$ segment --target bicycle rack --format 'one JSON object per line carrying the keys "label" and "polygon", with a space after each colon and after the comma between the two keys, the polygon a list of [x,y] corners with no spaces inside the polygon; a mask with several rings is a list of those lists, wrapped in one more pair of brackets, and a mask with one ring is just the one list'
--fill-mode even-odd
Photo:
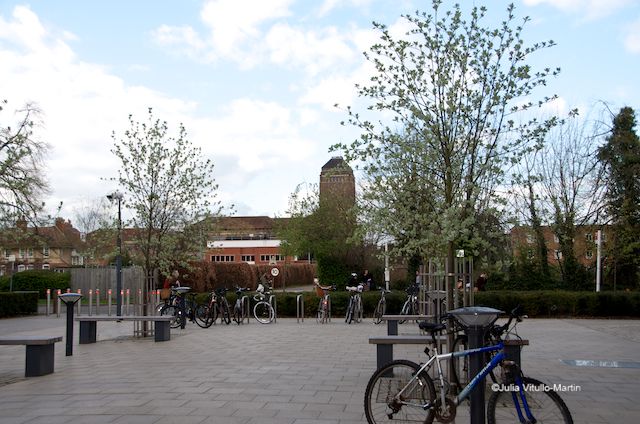
{"label": "bicycle rack", "polygon": [[273,322],[276,323],[277,321],[277,303],[275,295],[270,295],[269,298],[269,304],[273,307],[274,313],[274,318]]}
{"label": "bicycle rack", "polygon": [[245,295],[241,297],[241,302],[244,306],[243,308],[244,312],[244,316],[240,318],[242,323],[243,322],[246,317],[247,323],[247,325],[250,321],[249,317],[250,301],[248,296]]}
{"label": "bicycle rack", "polygon": [[304,322],[304,300],[303,295],[299,294],[301,295],[297,295],[296,300],[296,310],[297,322],[301,322],[300,321]]}

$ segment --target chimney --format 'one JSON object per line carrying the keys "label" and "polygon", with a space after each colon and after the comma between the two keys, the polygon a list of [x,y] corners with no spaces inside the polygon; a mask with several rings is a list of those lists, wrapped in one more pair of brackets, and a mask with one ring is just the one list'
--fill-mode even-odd
{"label": "chimney", "polygon": [[16,221],[16,227],[24,231],[26,231],[27,227],[27,222],[25,218],[23,216]]}

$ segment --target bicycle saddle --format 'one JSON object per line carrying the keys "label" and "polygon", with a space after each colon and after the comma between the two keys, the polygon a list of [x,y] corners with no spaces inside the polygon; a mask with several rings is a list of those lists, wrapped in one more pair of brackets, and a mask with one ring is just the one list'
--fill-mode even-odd
{"label": "bicycle saddle", "polygon": [[446,328],[446,324],[440,323],[432,323],[424,321],[418,323],[420,329],[424,331],[426,331],[432,333],[438,332]]}

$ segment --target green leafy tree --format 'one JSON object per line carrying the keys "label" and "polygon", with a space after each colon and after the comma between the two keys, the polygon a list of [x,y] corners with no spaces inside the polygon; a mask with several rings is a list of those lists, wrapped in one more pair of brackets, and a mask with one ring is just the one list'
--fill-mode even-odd
{"label": "green leafy tree", "polygon": [[[378,206],[371,212],[377,216],[378,230],[398,241],[393,250],[406,256],[446,256],[449,264],[453,264],[455,247],[481,236],[477,226],[479,216],[498,206],[497,187],[503,182],[504,168],[519,160],[522,150],[530,143],[537,142],[553,123],[553,118],[546,121],[526,120],[526,112],[551,100],[556,96],[532,100],[534,91],[560,70],[546,68],[535,72],[527,61],[538,51],[555,45],[551,40],[527,46],[520,35],[529,18],[517,22],[512,4],[507,9],[507,17],[496,29],[484,25],[486,9],[473,7],[467,19],[458,4],[450,10],[441,10],[442,1],[433,0],[431,14],[417,12],[403,17],[410,28],[403,39],[395,37],[384,24],[374,23],[374,27],[381,32],[380,42],[364,55],[376,69],[369,85],[357,85],[359,95],[370,102],[363,115],[348,107],[348,123],[360,129],[361,136],[349,145],[339,144],[334,148],[343,150],[348,160],[361,160],[365,174],[371,176],[371,184],[365,195]],[[376,111],[383,117],[374,122]],[[452,292],[454,284],[451,280],[448,288]],[[480,246],[474,239],[470,244]]]}
{"label": "green leafy tree", "polygon": [[[49,148],[47,144],[37,139],[34,130],[39,122],[40,111],[34,104],[27,104],[23,109],[16,112],[17,119],[0,118],[0,225],[7,227],[13,226],[18,219],[23,219],[37,225],[44,206],[42,199],[48,191],[48,183],[43,172],[44,168],[43,160]],[[0,102],[0,112],[4,112],[7,104],[6,100]]]}
{"label": "green leafy tree", "polygon": [[221,212],[220,204],[215,200],[217,187],[213,175],[214,166],[211,160],[204,158],[200,148],[193,146],[188,139],[185,127],[181,123],[176,137],[169,135],[168,123],[155,118],[150,107],[146,122],[137,122],[130,114],[129,119],[130,126],[120,138],[113,132],[114,147],[112,151],[121,162],[117,180],[124,193],[124,206],[134,215],[127,224],[133,228],[133,243],[136,248],[130,248],[128,252],[133,262],[142,266],[148,276],[156,270],[166,274],[176,267],[189,268],[189,262],[202,256],[209,230],[210,217]]}
{"label": "green leafy tree", "polygon": [[281,248],[286,255],[312,255],[318,263],[318,275],[323,284],[341,284],[345,282],[350,271],[354,271],[358,262],[359,244],[352,241],[355,228],[355,210],[352,202],[345,197],[337,195],[320,197],[317,185],[299,185],[291,196],[289,202],[289,209],[287,213],[291,216],[277,230],[282,240]]}
{"label": "green leafy tree", "polygon": [[623,107],[613,120],[613,126],[605,144],[600,149],[599,156],[606,166],[606,180],[607,188],[606,197],[608,214],[614,226],[614,243],[613,250],[616,278],[619,286],[637,288],[640,280],[639,274],[640,264],[640,140],[635,130],[636,120],[634,110],[629,107]]}

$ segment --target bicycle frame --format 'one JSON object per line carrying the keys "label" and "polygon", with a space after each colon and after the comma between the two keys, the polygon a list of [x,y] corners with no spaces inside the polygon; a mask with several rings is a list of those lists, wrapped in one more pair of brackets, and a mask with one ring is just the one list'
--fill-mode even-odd
{"label": "bicycle frame", "polygon": [[[411,386],[413,382],[422,373],[427,371],[435,361],[438,372],[438,378],[440,381],[440,395],[442,404],[445,404],[444,380],[441,361],[449,359],[453,357],[462,357],[489,352],[498,351],[498,352],[463,389],[453,400],[456,407],[468,397],[473,389],[481,383],[492,370],[499,366],[501,362],[505,359],[504,344],[500,342],[496,345],[450,353],[433,355],[418,371],[414,377],[409,382],[395,397],[401,398],[405,390]],[[513,400],[520,422],[535,422],[527,401],[521,377],[518,375],[515,379],[516,388],[511,392]],[[427,403],[421,405],[403,401],[399,401],[402,405],[413,407],[418,407],[426,410],[432,408],[433,404]],[[528,421],[525,421],[522,409],[517,397],[516,392],[520,392],[520,397],[524,411]]]}

